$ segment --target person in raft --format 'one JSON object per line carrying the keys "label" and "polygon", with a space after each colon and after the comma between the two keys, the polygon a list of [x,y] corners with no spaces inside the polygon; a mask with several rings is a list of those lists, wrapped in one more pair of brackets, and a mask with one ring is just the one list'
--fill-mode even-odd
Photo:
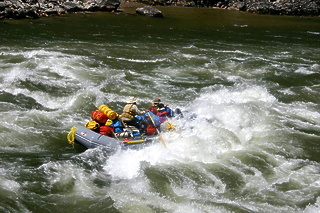
{"label": "person in raft", "polygon": [[155,116],[157,114],[158,110],[158,106],[161,102],[161,99],[159,98],[154,98],[152,105],[149,107],[149,111],[153,113]]}
{"label": "person in raft", "polygon": [[141,128],[140,121],[136,116],[141,115],[143,115],[146,111],[140,111],[136,103],[138,101],[133,97],[132,97],[127,101],[126,105],[125,105],[122,113],[121,116],[122,121],[128,125],[134,126],[138,128],[139,129]]}
{"label": "person in raft", "polygon": [[174,113],[171,108],[168,107],[168,105],[165,105],[162,103],[160,98],[154,98],[153,103],[149,108],[149,112],[150,111],[155,115],[161,117],[170,117],[168,118],[174,117]]}
{"label": "person in raft", "polygon": [[164,103],[159,103],[158,106],[156,116],[163,117],[168,117],[170,118],[174,117],[174,113],[171,108],[170,108],[166,105],[162,104]]}

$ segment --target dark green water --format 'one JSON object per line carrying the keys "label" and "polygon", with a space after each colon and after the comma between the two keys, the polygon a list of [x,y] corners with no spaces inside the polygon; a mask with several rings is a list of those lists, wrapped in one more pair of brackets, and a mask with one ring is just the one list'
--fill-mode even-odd
{"label": "dark green water", "polygon": [[[0,22],[0,109],[3,122],[0,126],[0,212],[182,212],[262,212],[311,213],[319,211],[320,179],[320,17],[267,16],[243,13],[235,11],[194,8],[160,8],[166,17],[161,19],[110,13],[74,14],[61,17],[50,17],[33,20],[9,20]],[[129,96],[136,96],[141,109],[147,108],[154,97],[159,97],[173,108],[179,107],[185,115],[184,119],[174,121],[178,131],[162,134],[169,148],[164,149],[160,142],[143,150],[120,150],[114,153],[106,153],[100,149],[86,150],[78,145],[72,146],[67,143],[66,134],[73,125],[87,123],[91,111],[101,104],[106,104],[120,113],[125,102]]]}

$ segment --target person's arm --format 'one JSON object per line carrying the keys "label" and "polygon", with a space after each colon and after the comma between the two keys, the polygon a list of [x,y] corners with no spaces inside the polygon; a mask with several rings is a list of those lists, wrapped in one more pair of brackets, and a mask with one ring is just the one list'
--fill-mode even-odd
{"label": "person's arm", "polygon": [[135,104],[134,106],[133,104],[132,109],[135,113],[137,115],[141,115],[145,113],[145,111],[143,111],[139,110],[137,106]]}
{"label": "person's arm", "polygon": [[163,110],[165,111],[160,112],[158,111],[156,115],[159,116],[166,116],[167,115],[167,111]]}

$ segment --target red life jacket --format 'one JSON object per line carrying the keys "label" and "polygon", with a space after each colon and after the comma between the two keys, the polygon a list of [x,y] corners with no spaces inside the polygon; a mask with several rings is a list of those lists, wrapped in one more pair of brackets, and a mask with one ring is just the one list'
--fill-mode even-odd
{"label": "red life jacket", "polygon": [[153,105],[149,107],[149,111],[150,111],[154,114],[156,115],[158,110],[157,111],[158,107],[157,106],[153,104]]}
{"label": "red life jacket", "polygon": [[156,128],[152,125],[148,125],[146,129],[147,133],[147,135],[152,135],[156,134]]}
{"label": "red life jacket", "polygon": [[114,137],[113,130],[113,128],[109,126],[100,126],[100,128],[99,133],[103,135],[109,136],[110,137]]}

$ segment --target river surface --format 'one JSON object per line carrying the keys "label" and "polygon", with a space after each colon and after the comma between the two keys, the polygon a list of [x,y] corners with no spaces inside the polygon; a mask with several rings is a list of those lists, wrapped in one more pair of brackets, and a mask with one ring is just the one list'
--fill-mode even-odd
{"label": "river surface", "polygon": [[[196,213],[275,213],[318,213],[320,209],[320,18],[258,15],[234,11],[194,8],[161,8],[165,18],[149,18],[132,15],[109,13],[72,14],[61,17],[50,17],[33,20],[9,20],[0,22],[0,108],[2,121],[0,128],[0,212],[79,212]],[[184,115],[184,119],[175,119],[176,131],[162,133],[167,149],[158,140],[151,146],[141,150],[118,150],[110,154],[99,148],[87,150],[79,145],[71,146],[68,142],[66,136],[72,126],[89,122],[91,112],[103,103],[120,113],[129,96],[136,96],[140,109],[147,109],[154,97],[159,97],[173,109],[180,108]]]}

